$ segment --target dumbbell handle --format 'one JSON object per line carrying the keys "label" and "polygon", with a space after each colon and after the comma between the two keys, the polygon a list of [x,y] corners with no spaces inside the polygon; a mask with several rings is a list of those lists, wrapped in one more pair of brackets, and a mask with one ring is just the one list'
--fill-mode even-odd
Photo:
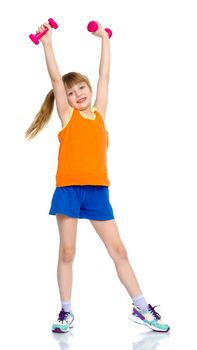
{"label": "dumbbell handle", "polygon": [[[94,32],[98,30],[98,23],[96,21],[92,21],[88,23],[87,28],[89,32]],[[111,35],[112,37],[112,33],[111,29],[107,28],[105,28],[105,30],[108,34],[110,39]]]}
{"label": "dumbbell handle", "polygon": [[44,35],[45,35],[48,30],[48,28],[44,30],[44,31],[36,33],[35,36],[38,40],[39,39]]}

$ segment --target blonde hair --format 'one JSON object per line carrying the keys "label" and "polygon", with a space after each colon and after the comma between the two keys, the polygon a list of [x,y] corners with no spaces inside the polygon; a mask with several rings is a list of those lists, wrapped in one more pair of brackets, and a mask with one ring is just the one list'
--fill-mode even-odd
{"label": "blonde hair", "polygon": [[[54,96],[53,89],[48,92],[41,106],[39,111],[36,115],[33,121],[25,133],[25,137],[29,140],[33,139],[42,129],[46,126],[50,119],[53,111],[54,105]],[[62,76],[62,79],[65,85],[65,88],[71,89],[76,83],[86,82],[92,93],[92,88],[89,80],[86,76],[81,74],[77,72],[70,72]]]}

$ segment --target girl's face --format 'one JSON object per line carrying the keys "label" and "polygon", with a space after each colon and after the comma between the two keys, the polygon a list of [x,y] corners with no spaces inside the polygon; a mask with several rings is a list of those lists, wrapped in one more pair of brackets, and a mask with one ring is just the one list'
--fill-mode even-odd
{"label": "girl's face", "polygon": [[79,110],[82,110],[87,108],[90,107],[91,103],[92,93],[86,82],[76,83],[72,88],[68,89],[66,89],[66,91],[68,102],[70,106]]}

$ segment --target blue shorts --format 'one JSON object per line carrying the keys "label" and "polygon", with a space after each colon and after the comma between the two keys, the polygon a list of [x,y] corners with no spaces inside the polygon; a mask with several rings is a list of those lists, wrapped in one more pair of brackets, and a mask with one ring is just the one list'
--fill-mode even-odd
{"label": "blue shorts", "polygon": [[114,218],[113,210],[109,200],[109,191],[108,186],[98,185],[72,185],[70,186],[56,187],[52,198],[50,212],[49,210],[49,215],[63,214],[71,217],[78,218],[83,218],[95,220],[110,220]]}

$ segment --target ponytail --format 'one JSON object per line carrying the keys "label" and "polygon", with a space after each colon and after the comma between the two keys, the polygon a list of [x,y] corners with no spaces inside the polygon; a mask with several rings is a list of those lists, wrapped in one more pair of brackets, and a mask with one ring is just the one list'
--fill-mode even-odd
{"label": "ponytail", "polygon": [[[53,110],[54,104],[54,95],[53,90],[54,89],[50,90],[41,106],[40,110],[35,117],[32,123],[28,129],[25,133],[25,138],[31,139],[37,135],[49,121]],[[62,78],[64,85],[68,88],[70,88],[77,83],[86,82],[89,87],[90,91],[92,91],[92,88],[89,80],[86,76],[81,74],[77,72],[70,72],[62,76]]]}
{"label": "ponytail", "polygon": [[46,125],[49,121],[50,120],[54,105],[54,96],[53,89],[49,91],[49,92],[46,96],[44,102],[43,102],[39,111],[36,115],[32,123],[25,133],[25,138],[27,138],[29,140],[33,139]]}

